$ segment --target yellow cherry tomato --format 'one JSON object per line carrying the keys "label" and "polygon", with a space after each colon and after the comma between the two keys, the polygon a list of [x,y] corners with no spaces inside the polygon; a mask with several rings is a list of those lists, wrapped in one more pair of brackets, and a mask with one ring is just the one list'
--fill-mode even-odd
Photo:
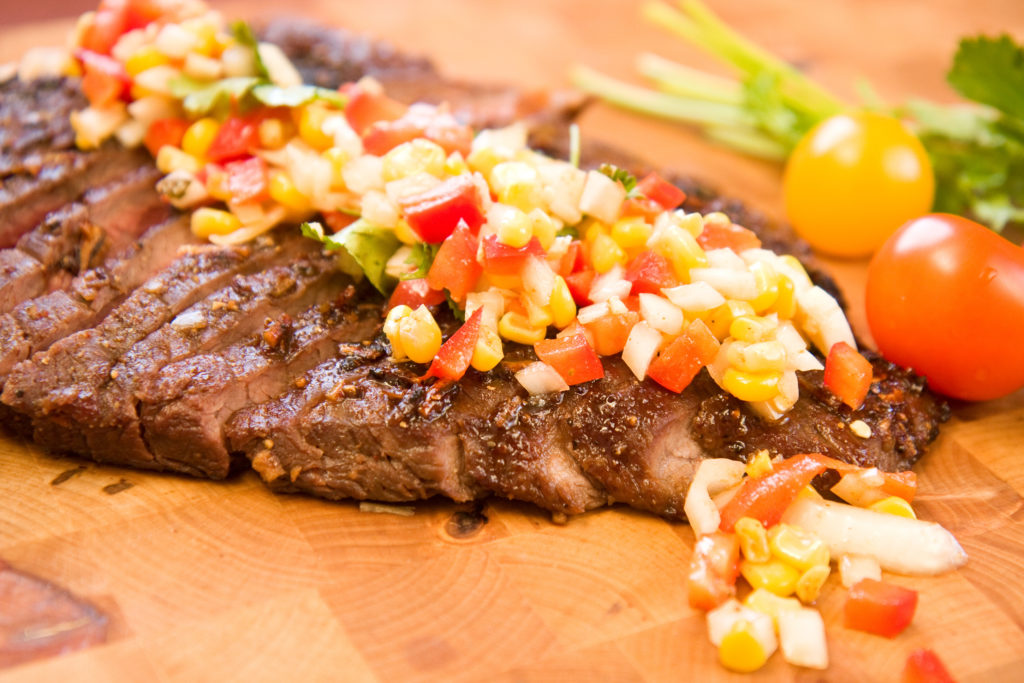
{"label": "yellow cherry tomato", "polygon": [[787,216],[799,234],[816,249],[835,256],[858,257],[870,255],[905,222],[930,211],[934,194],[934,177],[930,161],[923,146],[916,136],[897,118],[871,112],[835,115],[819,124],[796,145],[787,163],[784,180],[784,199]]}

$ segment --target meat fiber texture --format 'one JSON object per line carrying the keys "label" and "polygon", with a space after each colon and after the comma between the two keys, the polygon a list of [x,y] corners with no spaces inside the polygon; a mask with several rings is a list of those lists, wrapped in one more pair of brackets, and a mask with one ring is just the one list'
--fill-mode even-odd
{"label": "meat fiber texture", "polygon": [[[843,460],[893,470],[908,469],[934,438],[948,410],[915,375],[871,355],[876,379],[863,409],[853,412],[823,387],[821,372],[801,373],[801,400],[784,419],[768,423],[717,387],[705,371],[680,396],[635,378],[618,358],[605,359],[606,377],[551,396],[530,397],[514,379],[514,371],[535,359],[531,348],[508,344],[506,360],[489,374],[471,371],[458,383],[421,380],[425,366],[393,362],[381,328],[384,301],[377,293],[337,272],[331,259],[289,225],[241,248],[197,244],[183,216],[166,208],[151,189],[156,172],[149,157],[110,144],[88,153],[74,149],[67,114],[84,103],[73,80],[0,83],[0,174],[3,178],[0,268],[0,421],[48,450],[126,466],[221,478],[250,466],[275,490],[320,496],[400,502],[442,496],[461,502],[494,495],[529,502],[558,514],[574,514],[618,502],[671,518],[682,518],[683,496],[702,458],[746,458],[761,448],[777,454],[819,451]],[[261,30],[291,56],[307,81],[330,87],[371,74],[399,99],[449,101],[457,115],[481,127],[528,121],[533,146],[564,157],[567,127],[583,102],[572,93],[544,93],[445,80],[426,59],[406,56],[381,43],[305,23],[277,22]],[[671,177],[688,194],[687,211],[723,211],[758,234],[767,247],[801,257],[816,283],[839,295],[834,283],[816,267],[808,247],[788,230],[687,179]],[[588,162],[610,161],[641,174],[649,169],[628,154],[596,146],[584,150]],[[871,437],[857,437],[847,426],[856,418],[870,426]],[[449,333],[457,324],[443,307],[435,312]]]}

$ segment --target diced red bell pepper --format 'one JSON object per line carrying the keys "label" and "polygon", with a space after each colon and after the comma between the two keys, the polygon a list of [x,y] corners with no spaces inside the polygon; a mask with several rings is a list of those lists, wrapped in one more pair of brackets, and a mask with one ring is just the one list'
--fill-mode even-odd
{"label": "diced red bell pepper", "polygon": [[546,339],[536,343],[534,349],[538,358],[554,368],[570,386],[605,377],[602,362],[582,332],[576,334],[553,339]]}
{"label": "diced red bell pepper", "polygon": [[151,154],[155,157],[163,146],[168,145],[175,147],[180,147],[184,135],[189,126],[189,122],[183,119],[173,118],[155,120],[148,128],[144,139],[144,143]]}
{"label": "diced red bell pepper", "polygon": [[322,213],[325,221],[333,233],[337,233],[358,220],[359,216],[341,211],[327,211]]}
{"label": "diced red bell pepper", "polygon": [[109,56],[88,50],[79,48],[75,50],[75,57],[81,63],[83,70],[82,89],[91,105],[98,107],[104,107],[123,98],[129,92],[131,82],[122,64]]}
{"label": "diced red bell pepper", "polygon": [[583,326],[578,320],[574,319],[569,325],[556,334],[556,338],[563,338],[582,334],[585,338],[588,344],[593,348],[594,346],[593,334]]}
{"label": "diced red bell pepper", "polygon": [[738,253],[749,249],[761,247],[761,242],[755,233],[741,226],[733,224],[724,224],[716,222],[706,222],[703,230],[697,237],[697,242],[706,250],[721,248],[729,248]]}
{"label": "diced red bell pepper", "polygon": [[[916,472],[908,470],[901,472],[880,472],[884,480],[881,489],[887,496],[897,496],[909,502],[913,501],[917,486]],[[841,475],[862,472],[866,469],[819,453],[808,454],[828,468],[836,471]]]}
{"label": "diced red bell pepper", "polygon": [[661,294],[662,288],[669,288],[680,284],[676,277],[673,269],[666,258],[655,252],[647,250],[637,255],[628,263],[623,278],[632,283],[631,293],[635,295],[642,293]]}
{"label": "diced red bell pepper", "polygon": [[478,340],[483,309],[479,307],[453,335],[443,344],[429,367],[425,377],[436,377],[444,380],[457,381],[462,378],[470,366],[475,347]]}
{"label": "diced red bell pepper", "polygon": [[224,168],[226,173],[226,188],[231,196],[231,201],[235,203],[242,203],[250,201],[262,201],[268,198],[268,172],[266,163],[261,157],[251,157],[247,159],[227,163]]}
{"label": "diced red bell pepper", "polygon": [[574,273],[579,272],[585,268],[585,263],[582,251],[582,243],[578,240],[573,240],[569,244],[565,252],[559,262],[557,272],[564,278]]}
{"label": "diced red bell pepper", "polygon": [[826,466],[810,455],[802,454],[793,456],[774,466],[772,470],[760,476],[745,478],[735,496],[722,508],[720,530],[729,532],[733,531],[736,521],[743,517],[751,517],[760,521],[767,527],[773,526],[779,522],[783,514],[799,493],[819,474],[826,470]]}
{"label": "diced red bell pepper", "polygon": [[491,235],[484,239],[483,248],[483,268],[486,273],[497,275],[518,275],[531,254],[543,258],[545,253],[538,239],[534,236],[525,246],[517,248],[506,245],[498,241],[496,235]]}
{"label": "diced red bell pepper", "polygon": [[364,149],[369,153],[380,156],[401,144],[422,137],[438,144],[448,153],[458,151],[465,156],[471,151],[472,139],[472,131],[469,127],[459,123],[448,114],[445,119],[436,121],[426,120],[422,117],[406,116],[394,121],[378,121],[367,128],[362,138]]}
{"label": "diced red bell pepper", "polygon": [[910,654],[902,674],[902,683],[955,683],[953,678],[935,652],[929,649],[917,649]]}
{"label": "diced red bell pepper", "polygon": [[400,203],[407,221],[411,227],[424,242],[437,243],[444,241],[455,229],[460,222],[464,222],[474,235],[485,221],[477,186],[469,175],[460,175],[446,180],[431,189],[402,199]]}
{"label": "diced red bell pepper", "polygon": [[735,595],[737,578],[739,573],[739,560],[740,550],[738,536],[716,532],[698,537],[691,559],[688,580],[688,600],[691,607],[705,611],[713,609]]}
{"label": "diced red bell pepper", "polygon": [[663,213],[664,209],[661,205],[654,201],[645,197],[629,197],[624,201],[620,210],[620,214],[624,217],[640,217],[649,223],[653,223],[659,215]]}
{"label": "diced red bell pepper", "polygon": [[610,313],[583,325],[593,335],[594,349],[599,355],[605,356],[617,354],[623,350],[630,332],[635,324],[639,321],[639,314],[632,310],[628,310],[624,313]]}
{"label": "diced red bell pepper", "polygon": [[124,8],[104,7],[102,3],[99,8],[85,26],[79,39],[80,46],[89,51],[103,55],[109,55],[113,47],[121,36],[128,30]]}
{"label": "diced red bell pepper", "polygon": [[[124,2],[120,0],[112,4],[123,4],[125,8],[126,31],[143,28],[154,21],[164,18],[177,19],[181,3],[176,0],[128,0]],[[111,0],[105,0],[101,5],[107,4]]]}
{"label": "diced red bell pepper", "polygon": [[464,300],[467,293],[472,291],[483,270],[476,260],[478,238],[464,221],[460,221],[454,231],[442,243],[428,272],[427,279],[432,288],[438,290],[447,289],[453,299],[460,302]]}
{"label": "diced red bell pepper", "polygon": [[442,303],[446,300],[443,291],[431,288],[426,277],[400,281],[392,293],[387,306],[388,311],[399,305],[406,305],[413,309],[417,308],[421,305],[432,307]]}
{"label": "diced red bell pepper", "polygon": [[916,591],[893,584],[872,579],[863,579],[851,587],[844,608],[844,627],[892,638],[904,631],[911,622],[915,612],[918,596]]}
{"label": "diced red bell pepper", "polygon": [[232,116],[225,120],[218,130],[217,134],[206,152],[206,156],[209,161],[216,163],[221,163],[238,159],[249,155],[259,147],[259,117],[250,117]]}
{"label": "diced red bell pepper", "polygon": [[717,354],[720,344],[704,323],[696,319],[659,354],[648,367],[648,376],[663,387],[676,393],[683,391],[704,366],[712,362]]}
{"label": "diced red bell pepper", "polygon": [[639,181],[636,186],[637,191],[660,206],[664,210],[674,210],[686,200],[685,192],[662,178],[658,173],[652,172]]}
{"label": "diced red bell pepper", "polygon": [[378,122],[388,122],[400,119],[408,111],[408,106],[381,93],[371,92],[364,88],[357,86],[353,86],[344,90],[350,97],[345,107],[344,113],[349,124],[356,133],[363,136],[371,125]]}
{"label": "diced red bell pepper", "polygon": [[589,294],[594,280],[596,276],[596,272],[590,268],[582,271],[563,276],[573,298],[575,303],[579,306],[585,306],[592,303],[589,297]]}
{"label": "diced red bell pepper", "polygon": [[855,349],[845,342],[837,342],[832,346],[827,357],[824,372],[824,385],[844,403],[854,410],[859,409],[863,404],[871,385],[872,377],[872,364]]}

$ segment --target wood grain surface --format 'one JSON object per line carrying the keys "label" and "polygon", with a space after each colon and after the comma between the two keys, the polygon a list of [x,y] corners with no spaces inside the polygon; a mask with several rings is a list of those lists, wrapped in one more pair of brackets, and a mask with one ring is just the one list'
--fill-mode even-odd
{"label": "wood grain surface", "polygon": [[[0,672],[3,681],[441,680],[574,680],[655,681],[739,679],[719,668],[701,616],[685,604],[685,573],[694,537],[689,527],[619,508],[588,514],[560,526],[529,506],[490,500],[480,510],[441,502],[420,503],[411,517],[360,512],[355,505],[270,495],[251,474],[222,484],[121,470],[49,457],[23,442],[0,440],[0,558],[61,585],[110,613],[112,638],[105,646]],[[971,557],[964,570],[938,578],[896,580],[921,592],[917,618],[904,635],[892,641],[842,628],[840,615],[845,592],[832,577],[819,603],[828,625],[831,668],[824,674],[787,666],[777,654],[752,680],[897,681],[908,652],[921,646],[935,649],[959,681],[1016,681],[1024,678],[1024,392],[999,401],[958,407],[920,467],[919,515],[950,527]],[[708,61],[641,22],[637,2],[617,1],[329,0],[253,1],[221,4],[228,16],[264,16],[283,11],[303,14],[389,39],[403,48],[432,56],[449,75],[564,88],[566,68],[576,60],[630,78],[632,56],[644,48],[702,66]],[[1024,33],[1024,4],[1018,0],[805,2],[724,0],[711,3],[728,21],[849,97],[854,77],[865,76],[888,98],[953,96],[941,79],[958,36],[974,31]],[[636,149],[652,161],[700,176],[775,216],[779,215],[779,168],[711,148],[690,132],[597,105],[584,116],[582,133]],[[0,61],[14,58],[30,45],[60,43],[70,21],[0,28]],[[828,262],[852,302],[852,319],[863,335],[863,262]]]}

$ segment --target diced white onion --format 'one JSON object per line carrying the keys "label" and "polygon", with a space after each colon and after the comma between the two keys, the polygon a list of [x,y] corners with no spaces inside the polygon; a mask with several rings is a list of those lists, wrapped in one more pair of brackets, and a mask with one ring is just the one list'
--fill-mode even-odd
{"label": "diced white onion", "polygon": [[467,294],[465,313],[467,320],[478,309],[483,309],[481,316],[481,322],[490,327],[497,329],[498,322],[505,312],[505,299],[502,293],[492,288],[482,292],[471,292]]}
{"label": "diced white onion", "polygon": [[797,294],[797,321],[821,353],[827,355],[834,344],[840,342],[845,342],[856,349],[856,343],[848,321],[837,301],[823,289],[816,285]]}
{"label": "diced white onion", "polygon": [[672,336],[678,335],[682,329],[684,318],[682,311],[670,301],[654,294],[642,293],[639,296],[639,310],[641,318],[647,322],[654,329]]}
{"label": "diced white onion", "polygon": [[138,121],[133,119],[129,118],[119,126],[115,132],[116,139],[125,147],[130,148],[134,148],[142,144],[146,133],[146,127]]}
{"label": "diced white onion", "polygon": [[807,344],[803,337],[791,322],[787,320],[780,323],[776,330],[775,337],[786,349],[787,355],[791,357],[806,349]]}
{"label": "diced white onion", "polygon": [[185,59],[188,54],[195,49],[199,38],[194,34],[186,30],[176,23],[167,23],[162,26],[156,38],[155,45],[157,50],[172,59],[180,60]]}
{"label": "diced white onion", "polygon": [[379,157],[368,155],[364,155],[350,160],[343,167],[342,174],[345,184],[354,194],[363,194],[374,189],[380,189],[384,188],[383,173],[383,160]]}
{"label": "diced white onion", "polygon": [[187,209],[200,205],[209,199],[209,195],[204,184],[198,181],[192,173],[182,170],[172,172],[159,181],[156,190],[176,208]]}
{"label": "diced white onion", "polygon": [[322,131],[333,138],[335,147],[340,149],[350,158],[358,157],[364,152],[361,138],[351,127],[344,115],[328,115],[321,126]]}
{"label": "diced white onion", "polygon": [[739,255],[747,265],[752,265],[753,263],[762,261],[771,264],[774,269],[777,254],[770,250],[762,248],[753,248],[742,251]]}
{"label": "diced white onion", "polygon": [[815,355],[808,350],[804,350],[789,358],[789,362],[793,370],[800,371],[807,371],[822,370],[824,367]]}
{"label": "diced white onion", "polygon": [[146,29],[134,29],[125,33],[119,37],[117,41],[111,49],[111,56],[119,62],[124,63],[136,52],[154,39],[158,28],[155,23],[147,25]]}
{"label": "diced white onion", "polygon": [[583,213],[609,224],[613,223],[617,218],[622,204],[626,197],[626,190],[622,185],[599,171],[588,171],[579,203],[579,210]]}
{"label": "diced white onion", "polygon": [[261,60],[266,68],[271,81],[278,86],[285,87],[297,86],[302,84],[302,77],[281,49],[275,44],[260,42],[257,48]]}
{"label": "diced white onion", "polygon": [[841,582],[844,587],[848,588],[864,579],[872,579],[880,582],[882,577],[881,568],[877,560],[871,557],[852,555],[841,555],[838,561],[838,566]]}
{"label": "diced white onion", "polygon": [[588,296],[591,301],[596,302],[605,301],[613,297],[625,298],[632,289],[632,283],[624,279],[624,270],[620,265],[616,265],[607,272],[596,277],[593,281]]}
{"label": "diced white onion", "polygon": [[866,507],[889,496],[882,491],[885,480],[877,468],[870,468],[866,470],[853,472],[842,475],[839,480],[830,490],[843,501],[859,507]]}
{"label": "diced white onion", "polygon": [[705,282],[695,282],[695,283],[680,285],[676,287],[661,290],[669,300],[684,311],[693,312],[707,311],[718,307],[725,303],[725,297],[709,284]]}
{"label": "diced white onion", "polygon": [[540,307],[547,306],[550,302],[552,292],[556,283],[556,275],[545,260],[534,255],[530,255],[524,264],[521,273],[524,291],[534,304]]}
{"label": "diced white onion", "polygon": [[577,312],[577,319],[581,324],[585,325],[595,321],[609,314],[609,303],[605,300],[593,304],[579,309]]}
{"label": "diced white onion", "polygon": [[392,202],[399,203],[404,199],[427,191],[435,187],[441,182],[437,177],[425,172],[417,172],[406,177],[388,182],[385,186],[385,191]]}
{"label": "diced white onion", "polygon": [[747,271],[740,271],[718,268],[693,268],[689,270],[692,282],[704,282],[710,285],[726,298],[745,300],[753,299],[757,294],[756,282],[753,274]]}
{"label": "diced white onion", "polygon": [[786,405],[794,405],[799,398],[799,385],[796,373],[792,370],[788,370],[783,373],[778,385],[779,392]]}
{"label": "diced white onion", "polygon": [[621,353],[622,360],[638,379],[642,381],[646,376],[648,367],[657,353],[662,341],[662,336],[660,332],[652,327],[647,323],[641,321],[633,326],[628,336],[624,347]]}
{"label": "diced white onion", "polygon": [[158,94],[170,96],[171,92],[170,82],[181,76],[181,70],[168,65],[158,65],[141,72],[134,77],[134,83],[140,87]]}
{"label": "diced white onion", "polygon": [[510,158],[517,152],[526,148],[528,133],[526,126],[521,122],[517,122],[509,126],[498,129],[490,129],[484,130],[477,134],[473,141],[471,149],[475,152],[485,149],[490,149],[502,156]]}
{"label": "diced white onion", "polygon": [[747,265],[742,258],[731,249],[727,248],[720,248],[718,249],[712,249],[705,252],[710,267],[730,270],[747,271]]}
{"label": "diced white onion", "polygon": [[170,322],[170,326],[177,330],[191,330],[201,328],[206,326],[207,322],[205,315],[201,310],[192,310],[191,309],[183,312],[178,315]]}
{"label": "diced white onion", "polygon": [[71,122],[76,134],[76,140],[86,148],[99,146],[103,141],[111,136],[127,119],[127,112],[123,103],[119,103],[100,109],[91,106],[79,111],[71,112]]}
{"label": "diced white onion", "polygon": [[568,390],[569,386],[557,371],[549,365],[541,361],[537,361],[527,366],[515,374],[516,380],[532,395],[543,394]]}
{"label": "diced white onion", "polygon": [[884,570],[909,575],[936,575],[958,568],[967,562],[967,555],[952,535],[938,524],[856,507],[840,503],[799,498],[787,510],[783,517],[784,522],[798,526],[819,536],[829,547],[832,556],[850,554],[873,557]]}
{"label": "diced white onion", "polygon": [[801,269],[794,268],[784,259],[776,254],[772,264],[777,273],[785,276],[791,281],[794,286],[794,290],[798,293],[810,288],[814,286],[808,275]]}
{"label": "diced white onion", "polygon": [[719,509],[712,500],[712,496],[740,483],[745,470],[745,464],[739,461],[723,458],[702,459],[687,493],[684,504],[684,512],[697,537],[716,531],[721,523]]}
{"label": "diced white onion", "polygon": [[586,180],[586,173],[565,162],[558,161],[539,164],[537,168],[542,182],[542,197],[549,210],[554,216],[568,224],[576,224],[583,218],[579,207]]}
{"label": "diced white onion", "polygon": [[779,638],[784,659],[790,664],[824,671],[828,666],[828,652],[824,625],[820,612],[811,608],[803,607],[799,609],[781,610],[778,615]]}
{"label": "diced white onion", "polygon": [[251,49],[241,45],[234,45],[225,49],[221,55],[225,76],[230,77],[243,77],[254,76],[256,69],[255,60]]}
{"label": "diced white onion", "polygon": [[128,104],[127,109],[131,117],[139,121],[143,126],[147,127],[157,120],[167,118],[173,118],[180,115],[176,101],[169,97],[158,95],[150,95],[138,99]]}
{"label": "diced white onion", "polygon": [[[406,274],[414,271],[417,267],[413,264],[408,262],[412,252],[412,248],[406,244],[397,249],[393,255],[388,260],[385,267],[385,273],[390,276],[397,279]],[[467,310],[467,317],[469,315]]]}
{"label": "diced white onion", "polygon": [[26,51],[19,62],[17,71],[20,81],[28,81],[46,77],[53,77],[60,76],[64,71],[70,57],[66,48],[48,46],[46,47],[33,47]]}
{"label": "diced white onion", "polygon": [[382,227],[394,227],[399,221],[399,208],[384,192],[373,190],[362,196],[362,217],[372,224]]}
{"label": "diced white onion", "polygon": [[185,58],[183,72],[188,76],[200,80],[207,80],[212,81],[220,79],[223,74],[223,65],[220,60],[208,57],[191,51]]}

